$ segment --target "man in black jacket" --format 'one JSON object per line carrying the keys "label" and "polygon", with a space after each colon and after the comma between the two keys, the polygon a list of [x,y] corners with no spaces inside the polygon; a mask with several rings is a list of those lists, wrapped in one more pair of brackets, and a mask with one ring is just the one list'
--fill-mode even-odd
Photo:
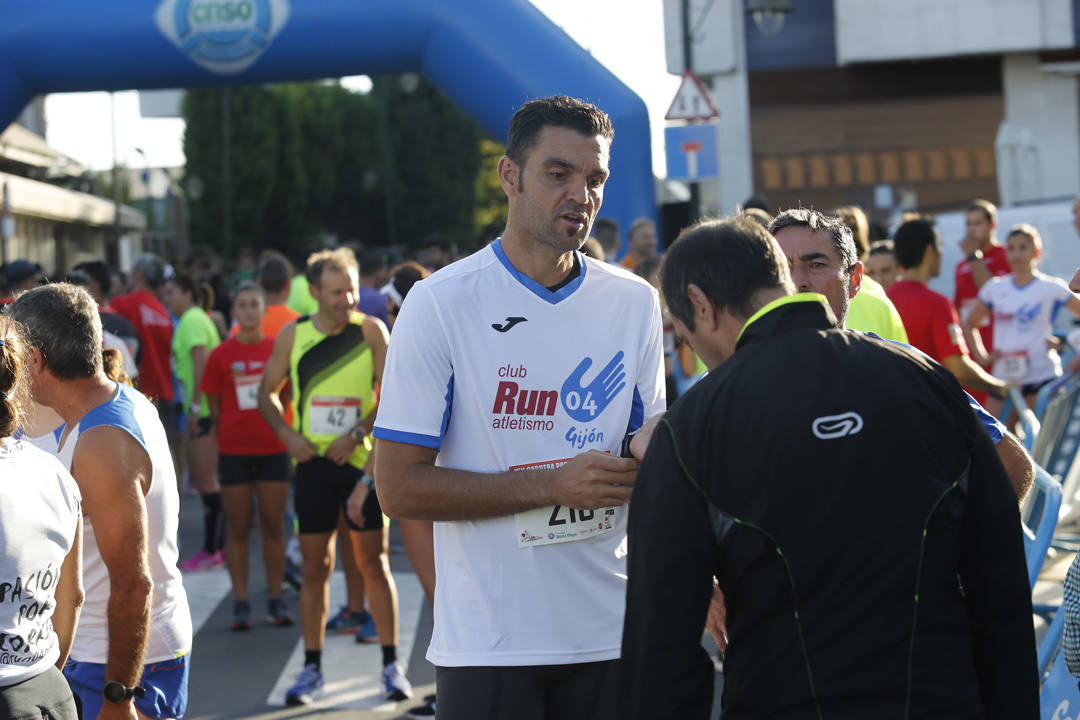
{"label": "man in black jacket", "polygon": [[638,475],[630,516],[628,586],[622,670],[625,718],[708,718],[714,670],[699,642],[715,575],[726,598],[729,645],[725,661],[724,717],[835,718],[895,717],[1037,718],[1037,683],[1030,600],[1016,499],[991,443],[952,375],[930,360],[897,345],[839,330],[823,295],[794,294],[785,258],[773,237],[755,223],[738,219],[703,223],[685,231],[669,251],[662,273],[663,292],[677,327],[712,371],[660,422]]}

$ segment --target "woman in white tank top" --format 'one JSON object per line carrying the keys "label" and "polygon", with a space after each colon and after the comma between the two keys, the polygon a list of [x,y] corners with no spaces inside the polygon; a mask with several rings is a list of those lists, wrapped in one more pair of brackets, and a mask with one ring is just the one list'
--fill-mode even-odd
{"label": "woman in white tank top", "polygon": [[65,662],[72,643],[83,596],[81,568],[81,495],[72,477],[56,459],[21,439],[20,428],[30,381],[25,363],[27,348],[15,321],[0,315],[0,717],[40,717],[59,720],[74,720],[77,716],[72,693],[59,669]]}

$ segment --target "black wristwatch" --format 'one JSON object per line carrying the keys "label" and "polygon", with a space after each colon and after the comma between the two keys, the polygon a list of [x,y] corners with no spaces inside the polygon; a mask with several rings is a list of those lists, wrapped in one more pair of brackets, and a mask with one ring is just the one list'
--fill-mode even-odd
{"label": "black wristwatch", "polygon": [[626,434],[623,439],[620,450],[620,457],[625,458],[632,458],[634,457],[630,449],[631,442],[636,434],[636,430],[635,432]]}
{"label": "black wristwatch", "polygon": [[350,436],[358,445],[363,443],[364,439],[368,433],[358,426],[356,426],[349,432]]}
{"label": "black wristwatch", "polygon": [[141,698],[145,698],[145,689],[139,686],[129,687],[118,681],[109,681],[104,685],[103,692],[104,699],[113,703],[121,703],[136,697]]}

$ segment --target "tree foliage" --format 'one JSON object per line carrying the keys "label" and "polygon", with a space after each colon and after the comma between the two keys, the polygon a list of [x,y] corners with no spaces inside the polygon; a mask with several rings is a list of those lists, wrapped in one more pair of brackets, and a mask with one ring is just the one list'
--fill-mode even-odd
{"label": "tree foliage", "polygon": [[[294,83],[271,86],[234,86],[230,90],[231,247],[276,248],[296,257],[331,236],[342,242],[354,240],[370,246],[397,244],[417,248],[430,233],[442,232],[463,248],[472,248],[490,239],[492,228],[505,220],[505,202],[493,171],[502,147],[486,138],[479,126],[426,81],[403,83],[395,76],[375,78],[372,93],[352,93],[336,83]],[[224,237],[223,187],[224,89],[191,89],[184,98],[186,177],[193,245],[223,250]]]}

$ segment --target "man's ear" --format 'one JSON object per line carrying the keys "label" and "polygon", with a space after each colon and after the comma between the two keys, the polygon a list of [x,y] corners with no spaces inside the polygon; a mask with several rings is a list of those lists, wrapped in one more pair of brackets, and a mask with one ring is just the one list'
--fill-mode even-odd
{"label": "man's ear", "polygon": [[850,274],[850,281],[848,294],[849,300],[854,298],[858,293],[861,287],[864,273],[864,268],[862,262],[857,261],[853,267]]}
{"label": "man's ear", "polygon": [[517,190],[520,179],[520,166],[505,154],[499,159],[497,172],[500,183],[507,196],[510,196]]}
{"label": "man's ear", "polygon": [[695,324],[695,328],[700,327],[715,329],[717,324],[716,309],[712,302],[704,292],[696,284],[690,283],[687,287],[687,296],[690,301],[694,311],[693,315]]}
{"label": "man's ear", "polygon": [[44,358],[39,348],[35,346],[30,346],[30,353],[29,353],[31,377],[36,378],[46,369]]}

